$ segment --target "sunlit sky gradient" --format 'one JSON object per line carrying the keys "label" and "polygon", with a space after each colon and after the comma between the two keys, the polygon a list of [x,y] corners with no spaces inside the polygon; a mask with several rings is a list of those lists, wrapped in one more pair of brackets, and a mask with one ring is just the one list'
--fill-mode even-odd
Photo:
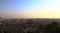
{"label": "sunlit sky gradient", "polygon": [[0,9],[1,9],[0,13],[0,17],[9,18],[7,17],[12,18],[60,18],[60,0],[0,0],[1,8]]}

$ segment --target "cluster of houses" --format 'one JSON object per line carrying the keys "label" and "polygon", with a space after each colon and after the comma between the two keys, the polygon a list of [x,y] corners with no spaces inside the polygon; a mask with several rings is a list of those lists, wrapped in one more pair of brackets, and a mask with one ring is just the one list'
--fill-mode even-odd
{"label": "cluster of houses", "polygon": [[[0,23],[2,23],[3,25],[2,25],[2,28],[7,29],[7,28],[10,28],[10,29],[13,28],[13,29],[17,29],[18,30],[21,29],[26,32],[26,31],[36,31],[37,28],[38,28],[38,25],[39,25],[38,23],[35,23],[36,22],[36,20],[33,21],[33,20],[30,19],[28,20],[23,21],[23,20],[4,20],[4,21],[0,21]],[[35,22],[34,21],[35,21]]]}

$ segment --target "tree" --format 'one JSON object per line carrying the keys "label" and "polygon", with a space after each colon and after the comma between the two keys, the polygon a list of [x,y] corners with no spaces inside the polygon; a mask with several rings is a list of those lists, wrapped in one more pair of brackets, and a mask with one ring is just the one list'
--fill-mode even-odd
{"label": "tree", "polygon": [[36,33],[44,33],[44,29],[46,29],[42,26],[44,25],[39,25],[36,31]]}
{"label": "tree", "polygon": [[47,26],[47,31],[46,29],[47,33],[49,32],[50,33],[55,33],[56,29],[59,25],[58,23],[54,21],[54,22],[50,24]]}
{"label": "tree", "polygon": [[60,25],[58,23],[54,21],[52,24],[49,25],[53,28],[54,28]]}

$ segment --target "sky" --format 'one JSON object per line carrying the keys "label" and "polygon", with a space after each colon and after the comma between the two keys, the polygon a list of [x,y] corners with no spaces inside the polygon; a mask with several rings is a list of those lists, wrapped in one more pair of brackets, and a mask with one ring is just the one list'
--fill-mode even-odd
{"label": "sky", "polygon": [[0,17],[7,18],[60,18],[60,0],[0,0]]}

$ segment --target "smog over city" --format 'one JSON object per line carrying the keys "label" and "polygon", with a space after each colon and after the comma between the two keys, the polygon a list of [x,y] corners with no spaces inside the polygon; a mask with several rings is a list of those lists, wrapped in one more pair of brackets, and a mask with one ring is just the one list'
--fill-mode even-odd
{"label": "smog over city", "polygon": [[60,0],[0,0],[0,33],[60,33]]}

